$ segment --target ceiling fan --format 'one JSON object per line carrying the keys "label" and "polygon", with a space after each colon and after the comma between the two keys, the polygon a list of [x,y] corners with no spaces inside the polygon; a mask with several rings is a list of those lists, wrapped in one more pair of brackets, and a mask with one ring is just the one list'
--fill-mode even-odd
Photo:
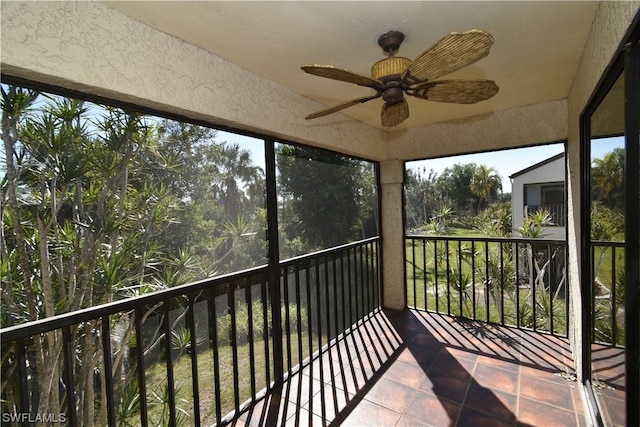
{"label": "ceiling fan", "polygon": [[433,80],[470,65],[487,56],[494,39],[489,33],[479,30],[472,30],[461,33],[454,32],[444,37],[412,61],[407,58],[394,56],[406,36],[400,31],[390,31],[380,36],[377,42],[389,57],[375,63],[371,69],[371,77],[330,65],[303,65],[301,69],[310,74],[369,87],[375,90],[375,94],[351,100],[308,115],[305,119],[312,119],[328,115],[353,106],[381,97],[384,101],[381,113],[382,126],[389,127],[397,126],[409,117],[409,107],[404,95],[409,95],[421,99],[448,103],[471,104],[486,100],[494,96],[500,90],[493,80]]}

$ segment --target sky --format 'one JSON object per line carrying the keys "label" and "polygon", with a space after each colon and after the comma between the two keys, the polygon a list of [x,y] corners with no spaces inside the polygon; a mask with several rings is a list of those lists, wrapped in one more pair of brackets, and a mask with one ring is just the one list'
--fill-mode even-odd
{"label": "sky", "polygon": [[[427,172],[432,169],[440,176],[446,167],[450,167],[457,163],[461,164],[474,163],[494,168],[502,178],[503,193],[511,193],[510,175],[556,155],[564,151],[564,143],[556,143],[548,145],[472,154],[417,161],[407,162],[405,167],[416,170],[420,170],[424,167]],[[239,144],[241,148],[245,149],[251,152],[253,163],[264,170],[265,162],[263,144],[262,140],[222,131],[218,131],[216,140]],[[592,144],[592,158],[601,158],[616,147],[623,147],[624,141],[622,137],[596,139]]]}
{"label": "sky", "polygon": [[[509,176],[517,172],[560,153],[565,149],[563,143],[547,145],[473,154],[407,162],[405,168],[419,170],[426,169],[427,174],[432,168],[439,176],[447,168],[457,163],[462,164],[473,163],[494,168],[502,178],[503,193],[511,193],[511,184]],[[218,142],[225,141],[230,144],[235,143],[244,149],[250,152],[253,164],[265,170],[264,140],[218,130],[216,140]],[[592,142],[592,158],[601,158],[616,147],[624,147],[624,137],[600,138]],[[3,146],[0,154],[4,154]],[[0,166],[0,171],[4,170]]]}
{"label": "sky", "polygon": [[264,141],[261,139],[254,138],[247,136],[217,130],[215,141],[218,142],[226,142],[229,144],[238,144],[240,148],[250,152],[253,165],[260,167],[265,172],[265,158]]}
{"label": "sky", "polygon": [[[427,174],[431,168],[439,175],[448,167],[458,164],[474,163],[494,168],[502,179],[503,193],[511,193],[510,175],[536,164],[564,151],[564,143],[547,145],[465,155],[409,162],[405,165],[408,169],[421,170],[426,167]],[[616,147],[623,147],[624,140],[621,136],[613,138],[605,138],[592,142],[592,158],[601,158]]]}
{"label": "sky", "polygon": [[432,169],[440,176],[446,167],[451,167],[455,164],[463,164],[474,163],[478,165],[483,165],[494,168],[502,180],[503,193],[511,193],[511,184],[509,176],[528,167],[551,157],[564,151],[564,144],[560,143],[538,147],[531,147],[473,154],[409,162],[405,165],[408,169],[421,170],[425,167],[427,172]]}
{"label": "sky", "polygon": [[[558,143],[547,145],[473,154],[407,162],[406,168],[422,171],[425,167],[427,173],[432,169],[440,176],[446,167],[452,167],[455,163],[462,164],[473,163],[494,168],[502,178],[503,193],[511,193],[511,184],[509,176],[517,172],[560,153],[564,151],[564,144]],[[237,143],[241,148],[250,152],[253,164],[265,170],[265,156],[263,140],[242,135],[217,130],[216,142],[225,141],[230,144]],[[597,139],[592,144],[592,158],[602,158],[609,152],[618,147],[623,147],[624,143],[623,137]]]}

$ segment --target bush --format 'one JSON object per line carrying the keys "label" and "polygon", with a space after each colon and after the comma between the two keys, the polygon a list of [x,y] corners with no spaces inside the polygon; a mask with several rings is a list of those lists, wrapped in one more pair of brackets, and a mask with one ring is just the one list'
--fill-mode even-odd
{"label": "bush", "polygon": [[[260,299],[252,301],[251,320],[253,339],[259,340],[264,338],[265,326],[269,337],[272,333],[272,313],[269,305],[264,305]],[[248,305],[244,303],[239,303],[235,312],[236,322],[236,345],[246,344],[250,335]],[[220,314],[217,319],[217,331],[218,345],[230,345],[232,342],[232,329],[231,325],[232,317],[228,307],[224,313]],[[289,320],[291,328],[296,328],[298,320],[298,310],[296,304],[289,304]],[[300,318],[303,332],[308,328],[308,316],[307,311],[304,307],[300,307]],[[281,327],[283,330],[286,326],[286,306],[281,306]],[[267,307],[267,326],[265,322],[263,308]]]}

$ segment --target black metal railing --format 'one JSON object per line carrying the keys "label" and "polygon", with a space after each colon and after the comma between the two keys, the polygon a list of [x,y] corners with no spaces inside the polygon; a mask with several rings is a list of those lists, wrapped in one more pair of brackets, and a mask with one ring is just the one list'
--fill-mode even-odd
{"label": "black metal railing", "polygon": [[564,227],[566,224],[566,209],[564,204],[554,204],[550,205],[549,204],[545,205],[529,205],[525,206],[525,216],[526,218],[529,214],[533,214],[542,211],[549,213],[551,222],[553,226],[557,226]]}
{"label": "black metal railing", "polygon": [[407,302],[409,306],[445,314],[564,336],[568,336],[568,292],[566,268],[567,254],[565,241],[545,239],[460,237],[442,236],[406,236],[406,250]]}
{"label": "black metal railing", "polygon": [[[351,331],[352,327],[380,309],[379,238],[374,238],[281,262],[277,267],[262,267],[12,327],[0,330],[2,349],[2,414],[16,424],[29,425],[35,420],[61,421],[69,425],[129,425],[226,424],[276,385],[306,365],[313,369],[315,359]],[[320,364],[319,375],[333,375]]]}
{"label": "black metal railing", "polygon": [[597,241],[591,241],[591,262],[592,270],[591,274],[593,290],[592,294],[592,308],[591,312],[593,329],[592,334],[592,342],[618,346],[624,346],[625,340],[624,319],[625,297],[625,277],[624,273],[625,263],[625,242]]}

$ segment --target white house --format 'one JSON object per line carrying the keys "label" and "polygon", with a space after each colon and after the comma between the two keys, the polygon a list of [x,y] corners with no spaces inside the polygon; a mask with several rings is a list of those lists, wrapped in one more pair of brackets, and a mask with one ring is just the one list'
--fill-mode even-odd
{"label": "white house", "polygon": [[566,235],[565,227],[566,223],[565,169],[565,157],[563,152],[515,173],[510,176],[512,184],[512,193],[511,197],[512,207],[512,218],[514,233],[520,228],[528,214],[544,210],[550,213],[553,225],[548,227],[543,237],[551,239],[565,239]]}

